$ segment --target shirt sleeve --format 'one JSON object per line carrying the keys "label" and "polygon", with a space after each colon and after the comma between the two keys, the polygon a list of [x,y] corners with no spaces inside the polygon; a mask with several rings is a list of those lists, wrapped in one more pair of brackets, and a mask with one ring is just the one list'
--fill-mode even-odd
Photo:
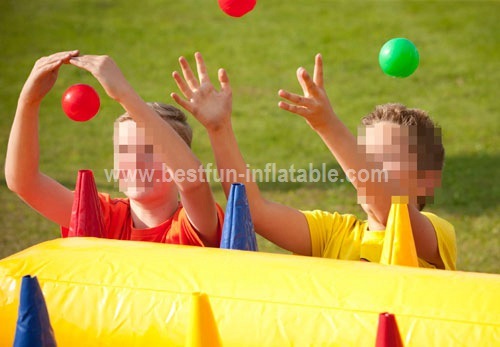
{"label": "shirt sleeve", "polygon": [[[175,243],[187,245],[201,246],[205,246],[201,240],[199,236],[198,232],[195,228],[191,223],[184,208],[180,206],[180,208],[174,217],[170,231],[166,241],[168,243]],[[220,243],[224,218],[224,213],[221,207],[216,203],[218,222],[216,233],[217,233],[217,241],[219,245]],[[172,239],[177,238],[178,236],[177,242]]]}
{"label": "shirt sleeve", "polygon": [[306,218],[308,223],[311,238],[312,256],[317,257],[323,257],[335,259],[355,260],[359,260],[360,254],[361,237],[360,230],[357,226],[358,225],[356,217],[352,215],[342,215],[336,212],[332,213],[318,210],[312,211],[302,211]]}
{"label": "shirt sleeve", "polygon": [[438,244],[439,253],[444,265],[446,270],[456,270],[457,250],[455,232],[453,225],[442,218],[439,217],[434,214],[426,212],[422,212],[431,222],[435,230],[437,238]]}

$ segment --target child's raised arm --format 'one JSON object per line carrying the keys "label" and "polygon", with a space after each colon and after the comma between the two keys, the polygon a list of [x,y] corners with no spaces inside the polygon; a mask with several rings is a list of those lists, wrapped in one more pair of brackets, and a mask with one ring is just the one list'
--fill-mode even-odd
{"label": "child's raised arm", "polygon": [[40,58],[35,64],[28,78],[23,87],[19,97],[17,108],[10,134],[7,151],[5,167],[5,176],[8,187],[33,208],[45,217],[54,222],[65,227],[69,227],[74,192],[39,171],[39,113],[41,101],[52,88],[57,79],[59,69],[62,64],[67,64],[72,57],[78,55],[78,51],[61,52]]}
{"label": "child's raised arm", "polygon": [[[210,187],[201,169],[201,163],[188,146],[171,126],[157,115],[132,88],[120,70],[111,58],[107,56],[84,55],[72,58],[69,63],[88,71],[94,75],[101,84],[109,96],[120,103],[137,124],[145,128],[147,138],[151,138],[154,144],[160,147],[162,157],[178,188],[183,205],[190,221],[200,234],[201,239],[206,245],[216,246],[218,241],[216,232],[218,224],[216,205]],[[190,173],[197,173],[191,176]]]}
{"label": "child's raised arm", "polygon": [[[378,169],[372,163],[368,163],[364,154],[359,152],[355,137],[336,115],[331,105],[324,87],[323,74],[323,63],[321,55],[317,54],[315,58],[315,63],[313,79],[302,66],[297,71],[297,78],[302,88],[304,95],[294,94],[284,90],[279,90],[279,95],[289,102],[280,101],[278,107],[304,117],[308,123],[318,134],[342,167],[346,174],[351,174],[349,178],[359,193],[365,191],[376,192],[377,199],[368,199],[363,207],[368,214],[381,225],[385,226],[391,205],[391,192],[398,191],[397,183],[389,181],[361,180],[356,179],[356,174],[363,170]],[[433,264],[440,266],[442,262],[439,254],[435,230],[430,221],[413,205],[409,205],[409,212],[416,246],[419,257]]]}
{"label": "child's raised arm", "polygon": [[232,170],[236,172],[236,175],[227,175],[231,178],[236,178],[236,181],[225,181],[222,184],[227,197],[231,183],[236,182],[245,184],[252,218],[256,232],[283,248],[298,254],[311,255],[311,242],[308,224],[304,215],[298,210],[266,200],[262,197],[258,185],[251,179],[247,179],[247,167],[238,146],[231,124],[232,100],[232,93],[228,77],[224,69],[219,69],[218,76],[221,87],[220,92],[215,89],[208,76],[205,64],[200,53],[195,53],[199,81],[195,76],[184,56],[179,59],[184,79],[177,71],[172,74],[185,99],[181,98],[178,94],[172,93],[173,99],[188,111],[194,115],[207,130],[217,163],[218,169],[222,179]]}

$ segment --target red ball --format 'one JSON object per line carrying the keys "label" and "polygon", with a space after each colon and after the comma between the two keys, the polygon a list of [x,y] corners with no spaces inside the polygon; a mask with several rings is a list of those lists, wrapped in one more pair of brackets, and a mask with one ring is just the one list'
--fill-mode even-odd
{"label": "red ball", "polygon": [[256,0],[218,0],[219,6],[225,13],[231,16],[236,17],[240,17],[244,15],[250,11],[254,8],[256,4]]}
{"label": "red ball", "polygon": [[62,107],[67,116],[72,120],[81,122],[88,121],[96,115],[100,107],[100,99],[98,94],[91,86],[84,84],[75,84],[67,89],[64,93],[62,99]]}

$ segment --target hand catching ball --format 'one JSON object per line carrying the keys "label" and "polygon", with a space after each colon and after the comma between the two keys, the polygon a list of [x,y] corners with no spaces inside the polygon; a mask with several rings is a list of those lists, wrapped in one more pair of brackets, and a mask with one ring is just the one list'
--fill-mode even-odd
{"label": "hand catching ball", "polygon": [[84,84],[75,84],[67,89],[64,93],[62,99],[62,107],[66,115],[72,120],[80,122],[88,121],[96,115],[100,107],[100,99],[98,93],[91,86]]}
{"label": "hand catching ball", "polygon": [[379,63],[384,73],[390,76],[403,78],[411,75],[417,68],[419,64],[419,53],[415,45],[409,40],[405,38],[393,38],[385,43],[382,47],[379,54]]}
{"label": "hand catching ball", "polygon": [[233,17],[240,17],[251,11],[256,5],[256,0],[218,0],[219,7],[227,14]]}

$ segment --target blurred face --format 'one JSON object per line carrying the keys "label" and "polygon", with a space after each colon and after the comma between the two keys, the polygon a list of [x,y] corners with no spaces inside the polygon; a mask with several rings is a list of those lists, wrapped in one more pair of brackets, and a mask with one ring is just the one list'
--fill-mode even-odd
{"label": "blurred face", "polygon": [[381,122],[374,125],[366,127],[364,133],[364,141],[362,135],[358,142],[359,144],[364,145],[364,150],[368,162],[377,163],[393,177],[410,174],[410,172],[415,172],[417,168],[417,160],[416,153],[410,153],[410,144],[411,138],[409,132],[409,128],[388,122]]}
{"label": "blurred face", "polygon": [[[436,179],[440,177],[440,171],[425,172],[417,170],[417,145],[416,128],[395,124],[391,122],[380,122],[361,129],[358,138],[358,144],[362,153],[366,154],[366,160],[377,168],[382,169],[387,172],[388,180],[396,184],[394,190],[390,195],[397,196],[408,196],[410,202],[417,203],[417,196],[424,197],[428,197],[433,195],[433,190],[438,184]],[[367,199],[360,199],[365,202],[369,202],[376,196],[377,192],[365,192],[368,196],[373,195]]]}
{"label": "blurred face", "polygon": [[115,168],[119,173],[119,189],[131,199],[142,200],[158,196],[165,193],[170,187],[169,183],[162,179],[163,164],[158,153],[158,149],[152,144],[152,140],[146,137],[144,128],[139,126],[134,121],[129,120],[122,122],[115,123],[114,147],[114,154]]}

